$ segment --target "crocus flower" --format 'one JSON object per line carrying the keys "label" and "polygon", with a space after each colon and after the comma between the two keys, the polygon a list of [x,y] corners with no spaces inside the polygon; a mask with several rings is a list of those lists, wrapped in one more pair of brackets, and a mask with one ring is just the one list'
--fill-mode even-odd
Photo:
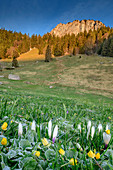
{"label": "crocus flower", "polygon": [[91,135],[92,139],[93,139],[95,131],[95,127],[93,126],[92,125],[91,131]]}
{"label": "crocus flower", "polygon": [[61,148],[60,148],[59,152],[61,155],[65,155],[65,151]]}
{"label": "crocus flower", "polygon": [[74,158],[71,158],[69,161],[70,164],[73,165],[74,165]]}
{"label": "crocus flower", "polygon": [[2,138],[1,144],[3,145],[7,145],[7,139],[6,138]]}
{"label": "crocus flower", "polygon": [[95,156],[95,152],[94,154],[91,150],[88,152],[88,156],[91,158],[94,158]]}
{"label": "crocus flower", "polygon": [[31,130],[34,130],[35,132],[36,128],[35,122],[34,119],[31,126]]}
{"label": "crocus flower", "polygon": [[90,129],[89,127],[87,134],[87,141],[90,133]]}
{"label": "crocus flower", "polygon": [[23,132],[23,128],[21,123],[19,123],[18,130],[18,136],[21,136]]}
{"label": "crocus flower", "polygon": [[96,159],[100,159],[100,153],[98,153],[95,155]]}
{"label": "crocus flower", "polygon": [[43,145],[46,146],[49,144],[47,139],[45,138],[43,138],[42,141]]}
{"label": "crocus flower", "polygon": [[79,149],[81,150],[79,151],[83,151],[83,150],[79,143],[76,143],[76,147]]}
{"label": "crocus flower", "polygon": [[102,124],[100,124],[99,123],[98,128],[99,134],[101,130],[102,132]]}
{"label": "crocus flower", "polygon": [[[111,138],[110,130],[108,129],[108,130],[106,130],[106,132],[103,133],[103,139],[105,144],[105,150],[107,148],[107,145],[109,144]],[[109,131],[108,130],[109,130]]]}
{"label": "crocus flower", "polygon": [[58,133],[58,125],[56,125],[53,132],[53,143],[54,143]]}
{"label": "crocus flower", "polygon": [[48,132],[49,138],[51,138],[52,126],[52,122],[51,119],[48,123]]}
{"label": "crocus flower", "polygon": [[92,128],[91,127],[91,121],[88,121],[87,128],[88,129]]}
{"label": "crocus flower", "polygon": [[109,128],[107,123],[106,128],[107,131]]}
{"label": "crocus flower", "polygon": [[82,125],[78,124],[78,128],[80,131],[81,134],[81,126]]}
{"label": "crocus flower", "polygon": [[110,130],[108,129],[109,130],[105,130],[107,134],[110,134]]}
{"label": "crocus flower", "polygon": [[1,125],[2,130],[7,130],[7,126],[8,126],[7,122],[4,122],[2,126]]}
{"label": "crocus flower", "polygon": [[69,161],[70,164],[74,166],[76,164],[77,166],[77,160],[76,158],[74,163],[74,158],[71,158]]}
{"label": "crocus flower", "polygon": [[39,157],[40,156],[40,152],[38,151],[36,151],[35,154],[35,156]]}

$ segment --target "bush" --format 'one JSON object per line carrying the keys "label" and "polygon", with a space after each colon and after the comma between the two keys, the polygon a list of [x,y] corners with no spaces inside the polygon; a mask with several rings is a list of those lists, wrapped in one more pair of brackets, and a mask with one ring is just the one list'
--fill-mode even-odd
{"label": "bush", "polygon": [[14,56],[12,62],[12,67],[19,67],[19,65],[17,60]]}

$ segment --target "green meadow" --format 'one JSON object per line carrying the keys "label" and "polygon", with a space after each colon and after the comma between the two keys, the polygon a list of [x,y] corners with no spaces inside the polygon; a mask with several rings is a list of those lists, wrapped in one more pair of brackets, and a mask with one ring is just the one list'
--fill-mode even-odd
{"label": "green meadow", "polygon": [[[6,70],[5,67],[11,68],[11,61],[2,60],[2,65],[4,68],[2,72],[0,72],[0,82],[4,83],[0,87],[0,164],[2,170],[34,170],[71,169],[95,170],[104,169],[113,169],[113,142],[112,138],[113,134],[113,58],[97,56],[95,55],[91,56],[81,55],[81,59],[78,54],[77,56],[66,56],[55,58],[53,58],[51,62],[43,62],[45,61],[34,57],[34,59],[29,61],[21,60],[19,62],[19,67],[12,70]],[[10,74],[20,75],[20,80],[9,80],[7,76]],[[48,122],[51,120],[52,124],[52,128],[48,131],[49,126]],[[98,128],[99,124],[102,124],[102,129]],[[36,125],[32,129],[33,123],[34,120]],[[20,122],[22,126],[22,130],[19,126]],[[58,126],[58,131],[54,128]],[[56,135],[54,140],[53,141],[54,135]],[[7,125],[4,124],[6,121]]]}

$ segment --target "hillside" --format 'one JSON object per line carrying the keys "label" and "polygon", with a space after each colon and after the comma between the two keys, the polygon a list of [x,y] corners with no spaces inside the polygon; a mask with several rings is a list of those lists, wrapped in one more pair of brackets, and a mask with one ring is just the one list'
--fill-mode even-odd
{"label": "hillside", "polygon": [[[41,61],[36,62],[37,59],[34,57],[36,60],[34,61],[25,61],[23,57],[19,62],[20,67],[16,69],[12,70],[3,70],[0,74],[4,76],[3,79],[1,76],[0,81],[4,84],[0,86],[1,90],[1,92],[5,90],[8,91],[12,90],[10,91],[16,90],[16,92],[28,92],[29,88],[29,92],[34,94],[43,93],[44,95],[49,94],[56,95],[54,96],[69,98],[67,97],[74,98],[80,98],[84,99],[84,97],[89,98],[92,93],[93,95],[93,100],[95,97],[96,101],[98,97],[102,96],[106,96],[110,98],[112,98],[113,94],[113,82],[112,84],[113,76],[113,58],[105,57],[81,55],[80,59],[78,54],[76,56],[69,57],[71,56],[66,56],[58,58],[56,58],[52,61],[48,63]],[[12,81],[8,79],[8,74],[14,74],[19,75],[21,80],[17,82]],[[7,67],[8,67],[12,66],[10,62],[5,62],[5,61],[1,64]],[[28,54],[32,52],[34,51],[32,51],[28,53]],[[91,98],[90,101],[92,100]],[[26,55],[27,56],[27,52]]]}
{"label": "hillside", "polygon": [[56,26],[50,33],[51,35],[55,35],[60,37],[65,35],[66,34],[73,34],[71,33],[75,34],[75,37],[78,33],[86,31],[88,34],[89,30],[92,30],[93,31],[98,29],[102,27],[106,27],[105,26],[102,22],[98,21],[90,20],[84,20],[78,21],[80,20],[76,20],[72,22],[68,22],[67,24],[63,24],[61,23]]}

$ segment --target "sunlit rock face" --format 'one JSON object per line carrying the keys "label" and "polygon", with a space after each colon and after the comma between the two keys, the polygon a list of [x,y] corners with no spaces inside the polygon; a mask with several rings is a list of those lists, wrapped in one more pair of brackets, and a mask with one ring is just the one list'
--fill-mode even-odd
{"label": "sunlit rock face", "polygon": [[63,24],[61,23],[56,26],[50,33],[53,35],[60,36],[60,37],[65,35],[66,34],[70,34],[74,33],[76,35],[81,32],[85,32],[83,31],[89,32],[89,30],[97,30],[98,28],[105,27],[105,26],[102,22],[98,21],[90,20],[84,20],[78,21],[80,20],[76,20],[72,22],[68,22],[67,24]]}

